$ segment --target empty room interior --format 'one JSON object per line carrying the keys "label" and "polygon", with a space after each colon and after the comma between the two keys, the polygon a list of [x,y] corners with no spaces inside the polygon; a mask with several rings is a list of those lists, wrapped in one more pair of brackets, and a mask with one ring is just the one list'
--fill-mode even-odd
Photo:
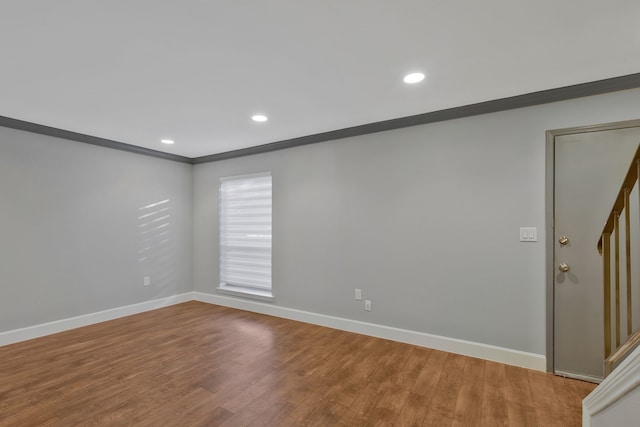
{"label": "empty room interior", "polygon": [[259,426],[463,425],[634,426],[640,414],[640,113],[640,1],[506,1],[240,1],[74,2],[5,2],[0,19],[0,426]]}

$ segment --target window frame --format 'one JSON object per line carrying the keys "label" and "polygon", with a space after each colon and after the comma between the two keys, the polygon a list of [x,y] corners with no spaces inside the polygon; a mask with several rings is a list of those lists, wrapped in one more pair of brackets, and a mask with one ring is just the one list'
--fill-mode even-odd
{"label": "window frame", "polygon": [[274,301],[273,282],[273,232],[270,237],[269,262],[269,282],[270,288],[253,287],[249,285],[227,283],[222,279],[223,269],[223,257],[224,253],[223,244],[223,219],[224,197],[223,186],[225,182],[250,179],[252,178],[269,177],[271,182],[270,196],[271,202],[271,211],[269,215],[270,227],[272,231],[273,225],[273,177],[270,171],[256,173],[221,177],[220,176],[218,188],[218,256],[219,284],[216,290],[220,293],[236,296],[244,297],[266,301]]}

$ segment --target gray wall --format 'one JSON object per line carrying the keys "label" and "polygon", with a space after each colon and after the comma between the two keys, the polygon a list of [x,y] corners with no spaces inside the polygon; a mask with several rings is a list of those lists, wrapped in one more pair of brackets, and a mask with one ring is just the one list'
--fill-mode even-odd
{"label": "gray wall", "polygon": [[[545,130],[640,118],[640,90],[617,93],[403,129],[195,166],[194,171],[194,289],[213,294],[218,283],[218,209],[217,190],[219,177],[269,170],[273,173],[273,283],[276,305],[500,346],[541,354],[545,354]],[[519,226],[538,226],[539,243],[519,243]],[[373,301],[373,311],[367,313],[352,295],[356,287],[363,289],[364,297]]]}
{"label": "gray wall", "polygon": [[[0,129],[0,332],[186,292],[192,290],[192,166],[5,128]],[[143,276],[151,276],[151,286],[143,287]],[[160,206],[148,206],[166,200]],[[159,219],[150,224],[149,219]]]}
{"label": "gray wall", "polygon": [[[213,294],[218,283],[217,189],[219,177],[271,170],[274,184],[274,258],[273,279],[277,305],[544,354],[545,350],[545,171],[545,130],[640,118],[640,89],[381,133],[213,163],[191,166],[0,127],[0,332],[185,292],[192,289]],[[539,243],[518,243],[519,226],[538,226]],[[365,298],[373,300],[373,312],[365,312],[353,298],[353,288],[362,288]],[[152,285],[146,288],[141,285],[144,276],[151,275]]]}

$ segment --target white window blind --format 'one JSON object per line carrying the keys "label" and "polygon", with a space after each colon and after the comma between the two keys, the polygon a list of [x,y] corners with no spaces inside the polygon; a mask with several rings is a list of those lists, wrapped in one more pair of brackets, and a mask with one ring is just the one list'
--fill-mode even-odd
{"label": "white window blind", "polygon": [[221,285],[227,286],[234,286],[271,291],[272,204],[272,181],[270,173],[225,178],[221,179],[220,193],[220,275]]}

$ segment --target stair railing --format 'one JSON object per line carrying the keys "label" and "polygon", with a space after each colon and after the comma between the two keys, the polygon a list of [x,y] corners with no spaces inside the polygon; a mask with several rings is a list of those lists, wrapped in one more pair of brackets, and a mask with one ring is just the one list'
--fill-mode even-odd
{"label": "stair railing", "polygon": [[[632,295],[631,267],[632,263],[631,246],[631,228],[630,195],[633,189],[638,183],[640,175],[640,146],[635,154],[604,227],[597,245],[599,253],[603,256],[604,302],[604,373],[605,377],[629,354],[640,344],[640,330],[633,331],[632,315],[634,303]],[[621,307],[621,297],[626,298],[625,331],[623,342],[623,331]],[[621,250],[620,221],[622,215],[624,222],[624,241]],[[624,267],[626,281],[623,291],[625,295],[621,295],[621,271]],[[621,269],[621,251],[624,265]],[[612,313],[612,292],[613,298],[614,313]],[[640,256],[636,256],[635,262],[640,261]]]}

